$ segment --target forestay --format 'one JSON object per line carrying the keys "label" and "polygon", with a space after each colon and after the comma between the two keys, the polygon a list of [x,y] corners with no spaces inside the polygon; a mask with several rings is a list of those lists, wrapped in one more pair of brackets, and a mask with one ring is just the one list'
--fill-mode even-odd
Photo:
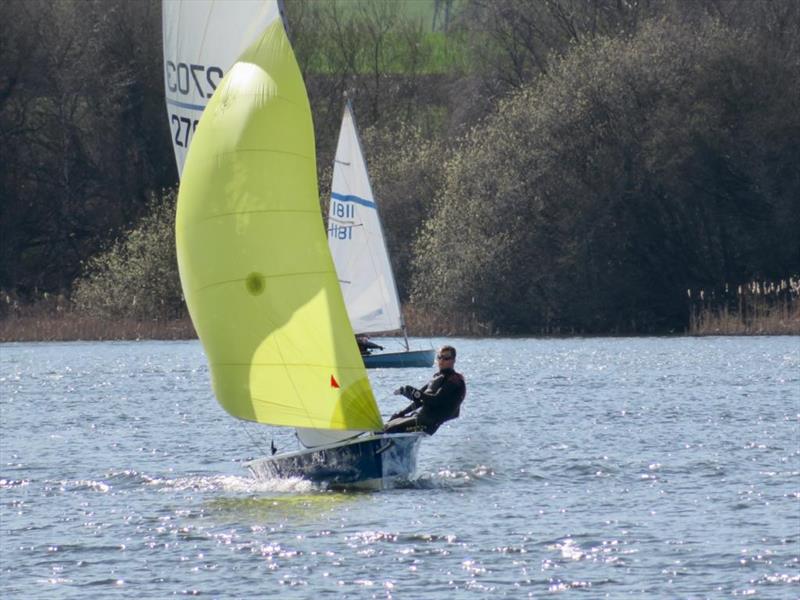
{"label": "forestay", "polygon": [[179,175],[182,174],[186,154],[203,110],[230,66],[279,15],[276,0],[163,0],[162,16],[166,105]]}
{"label": "forestay", "polygon": [[372,190],[350,103],[348,102],[344,110],[335,159],[328,225],[328,241],[338,275],[353,330],[359,333],[372,333],[402,330],[401,311],[395,282],[385,243],[377,206]]}

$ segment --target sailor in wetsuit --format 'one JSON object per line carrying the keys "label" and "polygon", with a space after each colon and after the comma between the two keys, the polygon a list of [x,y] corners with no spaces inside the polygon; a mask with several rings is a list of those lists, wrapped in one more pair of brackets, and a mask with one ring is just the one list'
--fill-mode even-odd
{"label": "sailor in wetsuit", "polygon": [[406,385],[395,391],[394,395],[402,395],[411,400],[411,404],[404,409],[394,414],[384,428],[384,432],[389,433],[420,431],[433,435],[442,423],[459,416],[461,404],[466,394],[466,387],[464,377],[453,369],[457,351],[451,346],[444,346],[436,353],[439,370],[429,382],[419,389]]}
{"label": "sailor in wetsuit", "polygon": [[359,350],[362,355],[369,355],[373,349],[378,349],[382,350],[385,348],[371,341],[367,335],[361,334],[356,334],[356,340]]}

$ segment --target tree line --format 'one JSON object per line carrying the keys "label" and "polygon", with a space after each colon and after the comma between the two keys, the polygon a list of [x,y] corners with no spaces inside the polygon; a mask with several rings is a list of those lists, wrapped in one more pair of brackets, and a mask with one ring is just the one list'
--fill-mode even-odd
{"label": "tree line", "polygon": [[[686,290],[800,273],[800,22],[800,5],[794,1],[704,0],[431,0],[421,12],[419,2],[286,0],[290,33],[309,92],[317,137],[322,211],[326,205],[337,133],[345,95],[353,101],[403,301],[440,318],[469,318],[502,332],[659,332],[684,329],[688,318]],[[160,1],[2,0],[0,10],[5,29],[0,44],[0,288],[30,301],[45,292],[66,294],[85,309],[113,317],[172,318],[183,313],[170,226],[177,180],[163,100]]]}

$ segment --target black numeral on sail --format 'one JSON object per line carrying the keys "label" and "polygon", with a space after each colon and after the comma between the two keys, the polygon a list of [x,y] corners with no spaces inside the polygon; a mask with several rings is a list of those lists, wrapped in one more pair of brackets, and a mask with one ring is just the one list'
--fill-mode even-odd
{"label": "black numeral on sail", "polygon": [[195,132],[199,120],[193,120],[186,117],[180,117],[175,114],[171,114],[171,122],[174,126],[174,142],[177,147],[188,147],[191,135]]}
{"label": "black numeral on sail", "polygon": [[355,216],[355,209],[353,203],[348,203],[340,202],[333,200],[333,206],[331,211],[332,215],[340,219],[353,219]]}
{"label": "black numeral on sail", "polygon": [[355,216],[355,206],[351,203],[346,203],[332,200],[331,217],[344,221],[344,223],[339,223],[335,222],[331,219],[328,231],[329,237],[333,239],[344,240],[352,240],[352,220]]}
{"label": "black numeral on sail", "polygon": [[181,63],[176,63],[172,61],[166,61],[165,68],[168,90],[173,93],[177,92],[182,95],[189,95],[195,92],[202,98],[210,98],[224,74],[220,67]]}
{"label": "black numeral on sail", "polygon": [[207,82],[211,89],[210,97],[216,89],[218,84],[224,76],[222,69],[213,66],[206,69],[206,78]]}

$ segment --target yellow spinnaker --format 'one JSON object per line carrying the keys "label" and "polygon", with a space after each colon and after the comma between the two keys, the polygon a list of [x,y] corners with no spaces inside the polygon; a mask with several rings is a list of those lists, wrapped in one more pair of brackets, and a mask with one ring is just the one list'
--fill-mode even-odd
{"label": "yellow spinnaker", "polygon": [[277,19],[228,72],[204,111],[186,159],[180,189],[176,221],[176,238],[181,281],[191,316],[208,358],[214,390],[221,405],[235,417],[278,425],[329,429],[376,430],[383,425],[348,319],[328,245],[318,201],[313,125],[305,86],[281,20]]}

